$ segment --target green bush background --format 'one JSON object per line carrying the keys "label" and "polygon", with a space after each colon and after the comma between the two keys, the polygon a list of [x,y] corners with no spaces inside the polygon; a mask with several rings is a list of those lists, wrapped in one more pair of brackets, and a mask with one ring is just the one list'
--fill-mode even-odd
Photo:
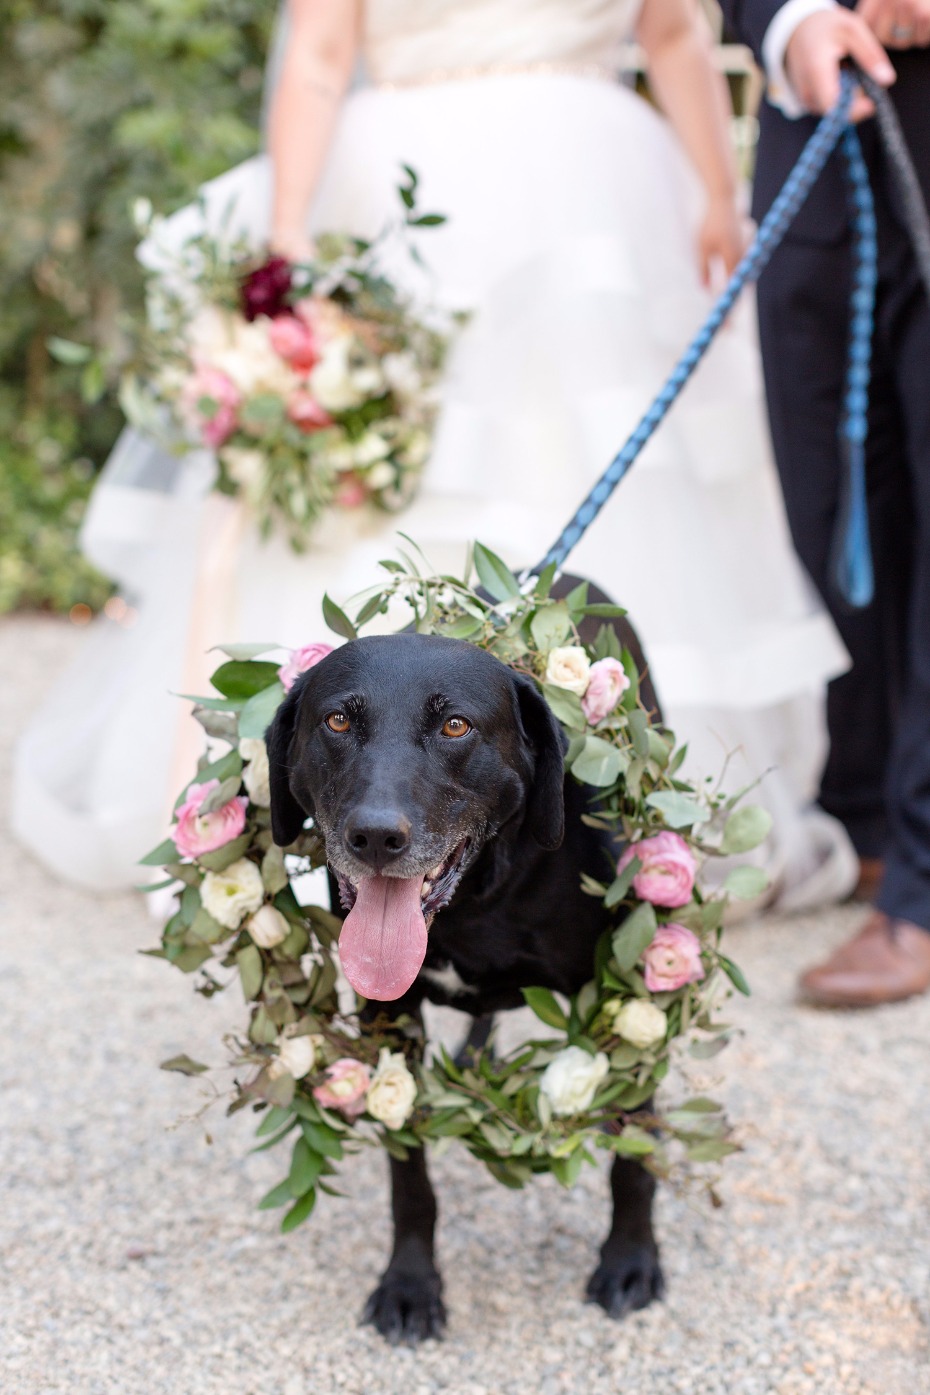
{"label": "green bush background", "polygon": [[200,183],[256,151],[264,56],[277,4],[267,0],[3,0],[0,20],[0,611],[26,606],[66,609],[77,601],[99,605],[107,587],[73,555],[73,536],[95,469],[103,462],[122,421],[111,392],[92,408],[81,400],[78,369],[55,363],[46,347],[50,335],[75,340],[120,354],[121,324],[140,307],[141,284],[133,256],[132,203],[143,195],[162,213],[189,201]]}

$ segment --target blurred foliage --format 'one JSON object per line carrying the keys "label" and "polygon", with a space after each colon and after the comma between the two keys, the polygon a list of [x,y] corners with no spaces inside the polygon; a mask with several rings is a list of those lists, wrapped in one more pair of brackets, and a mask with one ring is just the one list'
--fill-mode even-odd
{"label": "blurred foliage", "polygon": [[74,456],[74,422],[60,423],[57,429],[46,421],[41,427],[21,425],[4,441],[0,456],[0,614],[17,609],[49,609],[66,611],[78,603],[98,610],[108,595],[111,587],[76,551],[76,535],[95,473],[89,459]]}
{"label": "blurred foliage", "polygon": [[[135,236],[130,211],[136,197],[146,196],[161,213],[187,202],[201,183],[256,151],[265,49],[277,7],[274,0],[4,0],[0,10],[0,474],[20,477],[4,485],[0,553],[9,568],[18,537],[27,540],[34,515],[50,526],[56,507],[62,518],[64,548],[71,514],[78,507],[87,465],[68,464],[77,457],[101,464],[121,423],[112,394],[91,407],[82,401],[77,371],[50,358],[47,341],[54,335],[94,345],[120,357],[122,321],[141,307],[141,280],[133,255]],[[17,582],[0,587],[0,610],[15,604],[65,604],[69,588],[58,578],[45,586],[28,583],[14,599]],[[43,440],[62,453],[58,464],[44,463],[31,452]],[[22,563],[27,572],[52,555],[40,549]],[[9,507],[26,511],[11,519]]]}

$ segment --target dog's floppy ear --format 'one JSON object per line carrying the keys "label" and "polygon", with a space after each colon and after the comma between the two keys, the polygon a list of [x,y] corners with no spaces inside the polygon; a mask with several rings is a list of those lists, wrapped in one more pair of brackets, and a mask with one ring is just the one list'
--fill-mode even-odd
{"label": "dog's floppy ear", "polygon": [[560,846],[564,835],[564,758],[565,740],[561,726],[533,681],[515,673],[514,679],[518,708],[526,739],[532,748],[535,757],[532,781],[528,794],[525,824],[535,841],[545,850],[554,850]]}
{"label": "dog's floppy ear", "polygon": [[280,705],[272,722],[265,732],[265,740],[268,753],[272,830],[275,843],[285,848],[295,841],[302,829],[307,815],[292,794],[290,786],[290,753],[299,707],[299,698],[302,685],[298,683],[286,696]]}

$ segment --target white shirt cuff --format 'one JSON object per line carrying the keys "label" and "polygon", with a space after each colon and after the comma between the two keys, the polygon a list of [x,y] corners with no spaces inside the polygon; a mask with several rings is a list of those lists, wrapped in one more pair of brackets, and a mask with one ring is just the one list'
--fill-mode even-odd
{"label": "white shirt cuff", "polygon": [[795,119],[808,113],[796,95],[787,76],[784,65],[787,46],[799,24],[814,13],[835,8],[835,0],[788,0],[775,14],[766,31],[762,44],[762,57],[768,81],[767,90],[768,100],[787,117]]}

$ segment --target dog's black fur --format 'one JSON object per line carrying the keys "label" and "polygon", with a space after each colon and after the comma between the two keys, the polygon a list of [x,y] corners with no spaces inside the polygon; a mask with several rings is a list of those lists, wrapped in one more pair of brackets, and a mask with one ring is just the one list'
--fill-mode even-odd
{"label": "dog's black fur", "polygon": [[[346,896],[360,877],[389,866],[398,877],[423,873],[445,859],[452,869],[436,881],[440,908],[431,925],[424,968],[408,992],[395,1003],[374,1005],[378,1012],[417,1014],[424,998],[481,1016],[522,1005],[521,987],[538,986],[573,994],[591,977],[595,943],[610,922],[601,902],[581,892],[581,872],[603,879],[611,849],[606,836],[581,823],[588,796],[577,782],[563,777],[563,732],[533,684],[485,652],[464,642],[407,633],[352,641],[300,677],[269,728],[273,832],[281,847],[293,842],[309,813],[325,840],[328,858]],[[422,1150],[413,1150],[407,1161],[390,1160],[395,1238],[391,1258],[364,1314],[390,1341],[439,1336],[446,1320],[433,1246],[437,1209]],[[586,1294],[614,1317],[647,1305],[664,1290],[650,1216],[655,1180],[634,1161],[616,1158],[611,1175],[614,1218]],[[641,673],[646,666],[637,638],[625,620],[615,620],[620,641],[632,651]],[[465,736],[443,736],[443,724],[454,715],[472,724]],[[347,714],[350,729],[336,734],[324,721],[333,711]],[[657,706],[647,675],[640,689],[647,706]],[[558,588],[563,595],[578,579],[563,577]]]}

